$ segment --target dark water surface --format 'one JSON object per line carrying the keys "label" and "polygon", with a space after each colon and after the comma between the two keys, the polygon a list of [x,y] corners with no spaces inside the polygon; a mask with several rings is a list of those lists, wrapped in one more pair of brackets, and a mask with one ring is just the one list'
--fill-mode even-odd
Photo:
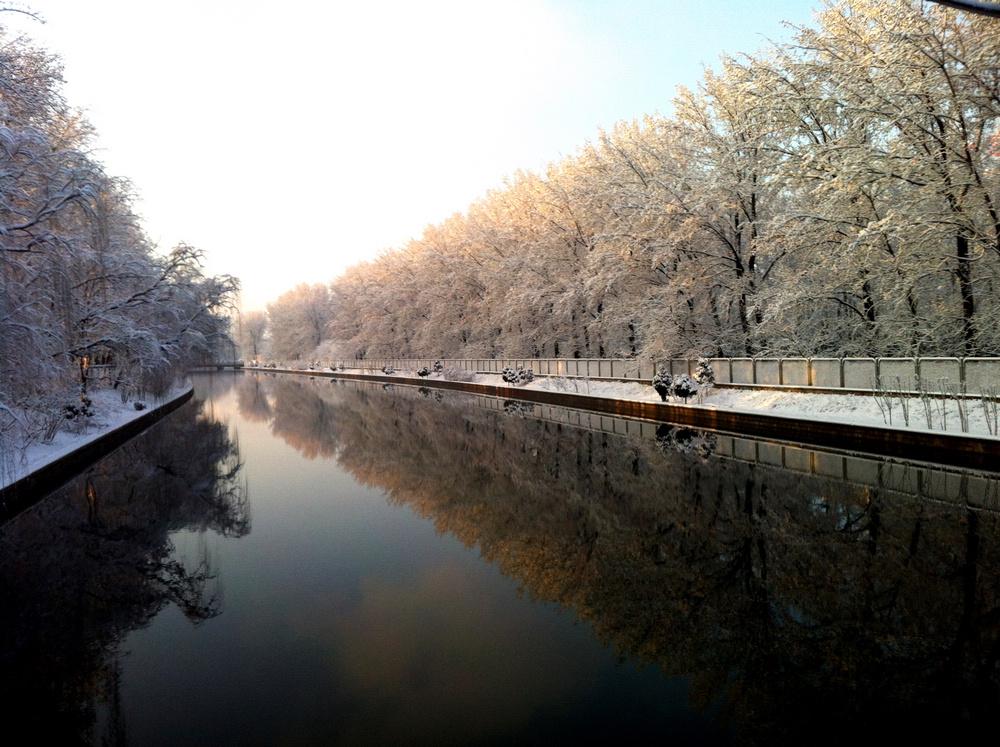
{"label": "dark water surface", "polygon": [[586,742],[713,744],[829,743],[875,736],[958,738],[1000,727],[1000,490],[994,477],[798,449],[489,398],[430,390],[250,373],[195,377],[197,398],[65,487],[0,527],[0,708],[9,732],[56,744],[500,744]]}

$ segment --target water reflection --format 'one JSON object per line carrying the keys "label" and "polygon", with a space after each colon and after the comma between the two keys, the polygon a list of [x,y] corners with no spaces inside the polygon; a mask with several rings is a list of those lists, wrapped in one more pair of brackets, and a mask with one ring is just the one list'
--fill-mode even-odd
{"label": "water reflection", "polygon": [[[839,475],[864,467],[822,454],[806,454],[810,472],[765,464],[771,444],[753,445],[754,459],[736,459],[740,443],[665,425],[640,438],[566,426],[531,406],[450,393],[439,398],[415,388],[249,375],[236,384],[242,414],[269,422],[272,433],[310,458],[333,457],[360,482],[384,489],[394,503],[404,504],[471,547],[522,585],[525,594],[570,608],[623,657],[653,662],[668,674],[690,677],[695,707],[722,701],[724,716],[743,740],[756,744],[797,737],[818,741],[859,734],[926,735],[940,727],[953,737],[963,730],[995,725],[1000,701],[1000,521],[988,502],[971,502],[972,492],[995,495],[996,483],[985,476],[869,461],[879,478],[868,483],[820,474],[831,459],[840,460]],[[935,484],[956,485],[951,503],[922,497]]]}
{"label": "water reflection", "polygon": [[125,733],[120,708],[118,645],[129,632],[146,625],[165,605],[175,604],[192,623],[199,623],[220,613],[221,598],[208,551],[188,563],[174,556],[169,534],[180,529],[209,530],[228,536],[243,536],[250,531],[250,518],[238,450],[226,426],[203,416],[200,403],[193,400],[138,438],[96,464],[83,475],[0,528],[0,703],[10,725],[24,727],[34,742],[59,744],[124,742]]}

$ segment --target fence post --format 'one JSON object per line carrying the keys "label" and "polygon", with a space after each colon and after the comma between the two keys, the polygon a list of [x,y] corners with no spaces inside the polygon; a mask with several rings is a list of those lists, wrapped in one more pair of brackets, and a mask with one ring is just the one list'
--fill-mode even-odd
{"label": "fence post", "polygon": [[757,361],[756,357],[751,357],[752,373],[752,377],[751,375],[752,382],[755,386],[757,383]]}

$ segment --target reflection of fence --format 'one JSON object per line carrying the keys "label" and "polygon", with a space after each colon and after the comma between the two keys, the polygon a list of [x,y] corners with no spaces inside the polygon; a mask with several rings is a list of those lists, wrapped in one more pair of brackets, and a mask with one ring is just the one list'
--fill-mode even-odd
{"label": "reflection of fence", "polygon": [[[719,433],[712,434],[711,455],[824,478],[830,478],[860,487],[880,489],[913,497],[956,505],[973,510],[1000,512],[1000,480],[994,475],[843,453],[817,450],[786,444]],[[521,402],[513,414],[573,428],[642,439],[655,439],[662,424],[540,403]],[[460,401],[484,409],[512,415],[506,399],[464,393]],[[419,399],[428,396],[414,387],[400,387],[393,392],[398,396]],[[348,384],[363,387],[381,387],[383,385],[352,381]]]}
{"label": "reflection of fence", "polygon": [[[875,383],[905,390],[943,391],[949,385],[976,395],[985,388],[1000,386],[1000,358],[715,358],[709,359],[719,384],[767,385],[782,386],[872,390]],[[673,374],[695,374],[696,359],[644,360],[636,359],[440,359],[444,366],[477,373],[499,373],[506,367],[530,368],[536,375],[648,381],[660,365]],[[432,367],[436,359],[365,359],[331,361],[330,366],[342,365],[347,369],[377,371],[388,365],[398,370],[414,370],[424,366]]]}

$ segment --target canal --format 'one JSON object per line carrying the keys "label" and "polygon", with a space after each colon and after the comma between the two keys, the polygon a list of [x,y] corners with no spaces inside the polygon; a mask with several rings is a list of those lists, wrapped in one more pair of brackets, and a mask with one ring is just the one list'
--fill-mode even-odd
{"label": "canal", "polygon": [[827,743],[872,736],[950,739],[995,730],[1000,720],[1000,490],[996,476],[756,442],[660,424],[619,421],[508,400],[420,388],[259,373],[194,375],[196,399],[0,528],[0,694],[9,729],[54,744],[502,744],[580,742],[719,744]]}

